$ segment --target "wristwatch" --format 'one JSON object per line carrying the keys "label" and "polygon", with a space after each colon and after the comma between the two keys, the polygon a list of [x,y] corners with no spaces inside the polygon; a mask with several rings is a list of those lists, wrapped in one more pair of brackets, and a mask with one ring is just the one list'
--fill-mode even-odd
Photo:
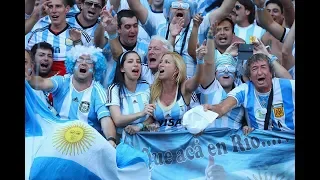
{"label": "wristwatch", "polygon": [[107,138],[107,142],[108,141],[112,140],[116,145],[117,143],[117,142],[115,138],[111,136]]}

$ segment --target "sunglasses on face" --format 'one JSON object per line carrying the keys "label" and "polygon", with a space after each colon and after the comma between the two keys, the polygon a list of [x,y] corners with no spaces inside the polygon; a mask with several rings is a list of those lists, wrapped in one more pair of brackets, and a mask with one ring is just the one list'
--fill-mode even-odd
{"label": "sunglasses on face", "polygon": [[237,10],[241,9],[241,6],[239,5],[235,5],[235,9]]}
{"label": "sunglasses on face", "polygon": [[85,1],[84,4],[88,7],[92,7],[94,4],[94,8],[97,8],[102,9],[102,6],[100,4],[87,1]]}
{"label": "sunglasses on face", "polygon": [[218,66],[216,70],[218,72],[224,72],[229,73],[227,72],[233,73],[237,70],[236,69],[234,66],[228,65],[224,65],[222,66]]}
{"label": "sunglasses on face", "polygon": [[83,62],[87,63],[88,64],[93,64],[93,61],[90,59],[85,59],[87,60],[80,58],[79,57],[76,61],[80,63]]}
{"label": "sunglasses on face", "polygon": [[176,2],[172,2],[171,5],[172,8],[176,9],[180,8],[185,10],[189,9],[189,4],[188,3]]}

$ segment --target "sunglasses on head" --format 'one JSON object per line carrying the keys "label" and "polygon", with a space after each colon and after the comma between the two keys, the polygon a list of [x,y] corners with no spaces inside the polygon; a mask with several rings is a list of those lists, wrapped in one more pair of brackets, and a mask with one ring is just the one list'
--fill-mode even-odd
{"label": "sunglasses on head", "polygon": [[228,65],[221,65],[217,67],[216,71],[219,72],[227,72],[225,73],[229,72],[232,73],[236,72],[236,68],[234,66]]}
{"label": "sunglasses on head", "polygon": [[235,9],[237,10],[241,9],[241,6],[239,5],[235,5]]}
{"label": "sunglasses on head", "polygon": [[172,2],[171,5],[172,8],[176,9],[180,8],[185,10],[189,9],[189,4],[188,3],[178,2]]}
{"label": "sunglasses on head", "polygon": [[84,4],[88,7],[92,7],[94,4],[94,8],[97,8],[102,9],[102,6],[100,4],[88,1],[85,1]]}

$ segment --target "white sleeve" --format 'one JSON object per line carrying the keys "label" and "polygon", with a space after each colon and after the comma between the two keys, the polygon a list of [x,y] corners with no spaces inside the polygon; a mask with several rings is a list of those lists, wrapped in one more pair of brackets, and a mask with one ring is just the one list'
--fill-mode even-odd
{"label": "white sleeve", "polygon": [[239,86],[234,88],[233,90],[229,92],[227,96],[229,97],[230,96],[236,99],[237,103],[236,107],[239,107],[244,104],[246,97],[248,88],[248,84],[246,83],[244,83],[240,85]]}
{"label": "white sleeve", "polygon": [[107,90],[107,102],[106,106],[108,106],[115,105],[120,106],[119,88],[119,86],[115,84],[113,84],[109,86]]}

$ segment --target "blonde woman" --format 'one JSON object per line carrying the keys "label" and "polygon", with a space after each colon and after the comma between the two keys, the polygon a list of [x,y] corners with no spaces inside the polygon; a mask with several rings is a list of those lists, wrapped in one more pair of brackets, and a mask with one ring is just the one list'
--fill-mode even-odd
{"label": "blonde woman", "polygon": [[203,58],[207,51],[206,47],[205,43],[197,50],[197,70],[195,75],[191,79],[186,79],[186,66],[183,59],[178,53],[174,52],[168,52],[163,55],[161,59],[154,83],[151,87],[151,103],[155,105],[155,109],[153,115],[148,118],[144,123],[148,130],[155,131],[153,130],[170,132],[175,131],[182,129],[181,122],[182,118],[184,114],[189,108],[192,93],[198,88],[201,78],[202,78],[204,62]]}

